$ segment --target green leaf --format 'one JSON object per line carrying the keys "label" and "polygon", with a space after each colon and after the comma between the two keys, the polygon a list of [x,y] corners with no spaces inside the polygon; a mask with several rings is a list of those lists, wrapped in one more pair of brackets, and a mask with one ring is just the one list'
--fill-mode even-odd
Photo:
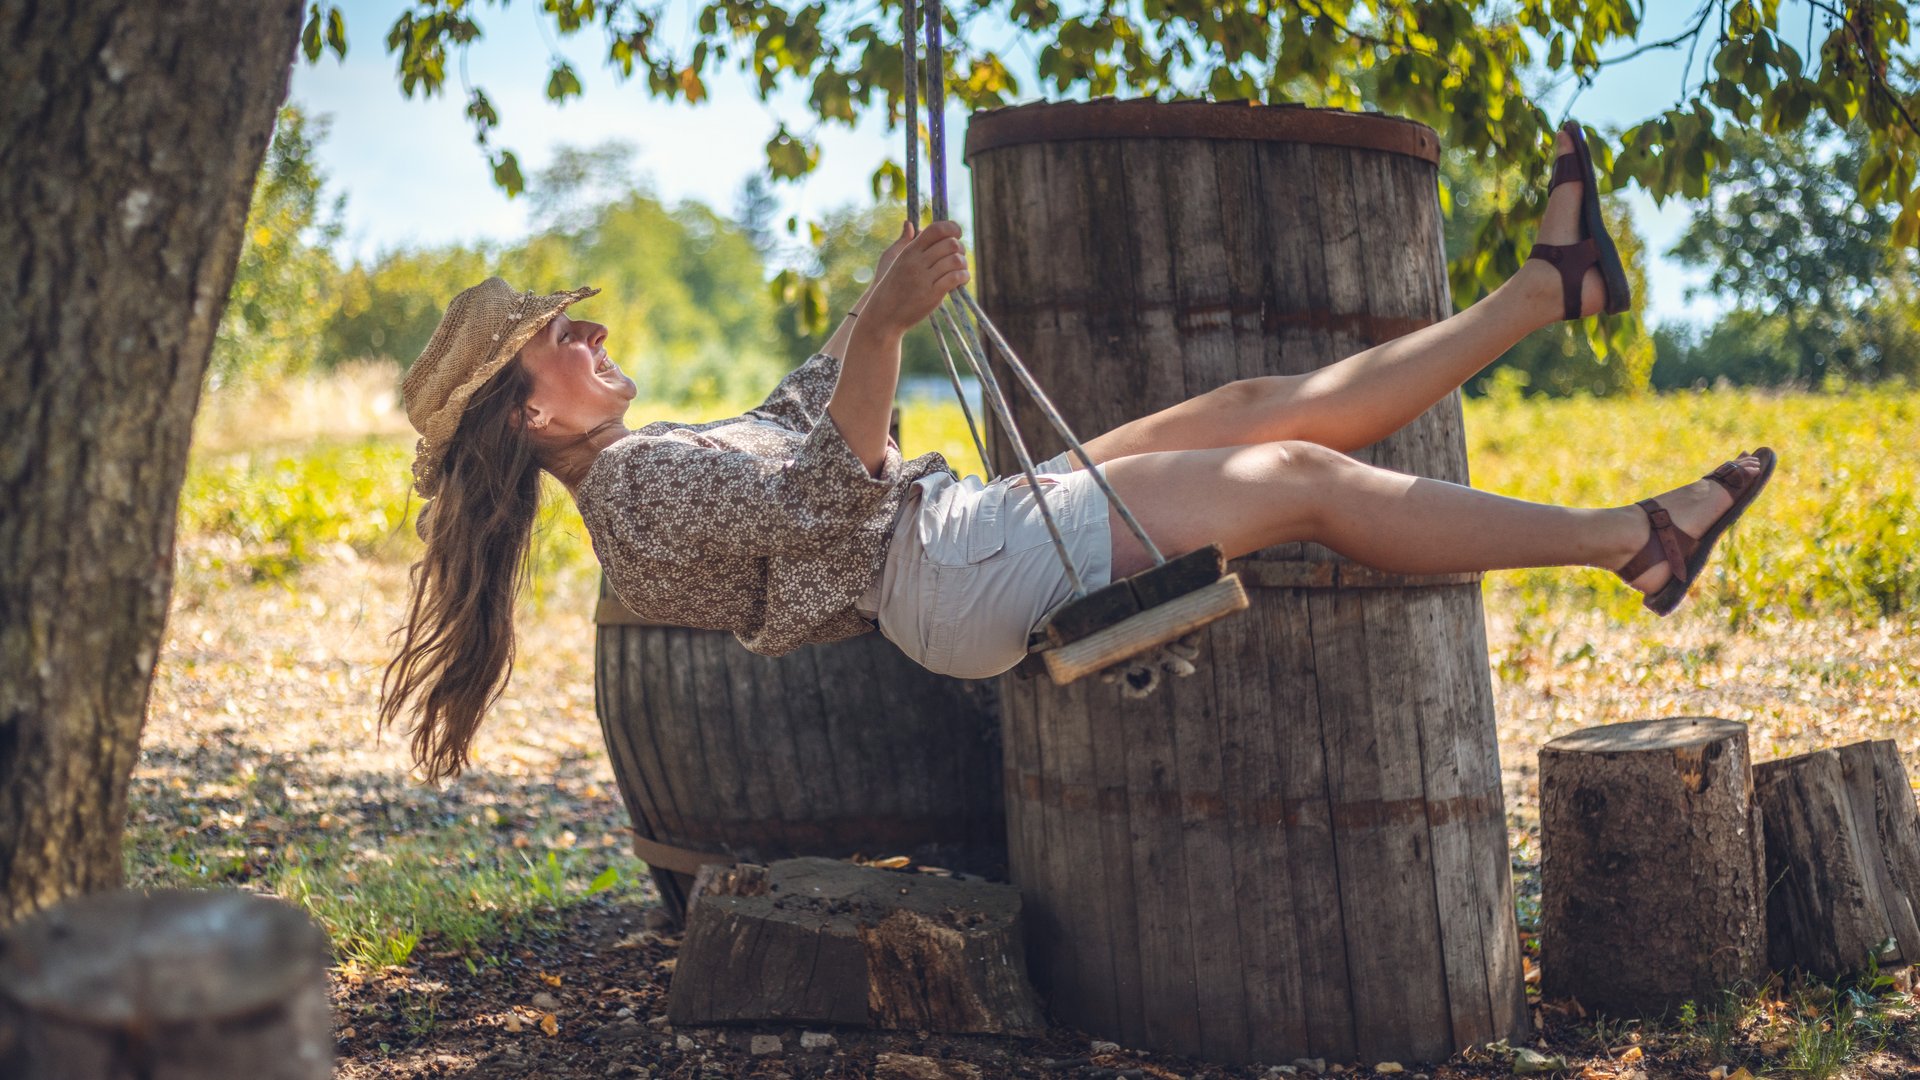
{"label": "green leaf", "polygon": [[552,67],[545,92],[548,99],[555,101],[563,101],[570,97],[579,96],[583,90],[582,85],[570,64],[564,61],[559,61]]}
{"label": "green leaf", "polygon": [[620,875],[617,868],[610,866],[592,880],[586,892],[586,896],[592,896],[611,888],[618,883]]}
{"label": "green leaf", "polygon": [[515,155],[510,151],[502,150],[492,158],[494,183],[511,197],[516,196],[524,190],[524,181]]}
{"label": "green leaf", "polygon": [[302,31],[301,42],[304,55],[309,62],[317,62],[323,47],[321,31],[322,18],[318,2],[311,5],[308,19]]}
{"label": "green leaf", "polygon": [[327,14],[326,42],[340,60],[344,60],[347,49],[346,34],[344,16],[340,8],[332,7]]}
{"label": "green leaf", "polygon": [[812,171],[818,161],[819,149],[792,135],[782,124],[772,139],[764,146],[770,172],[778,179],[793,179]]}

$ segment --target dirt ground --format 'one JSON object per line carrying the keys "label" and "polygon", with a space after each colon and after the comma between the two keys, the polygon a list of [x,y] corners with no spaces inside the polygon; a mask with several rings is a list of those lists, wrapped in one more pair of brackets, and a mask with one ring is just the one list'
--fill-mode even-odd
{"label": "dirt ground", "polygon": [[[376,738],[372,714],[388,631],[398,623],[405,569],[338,553],[311,566],[291,585],[237,585],[217,569],[219,552],[187,550],[136,778],[130,829],[144,846],[215,836],[231,839],[241,884],[252,859],[348,835],[371,846],[489,814],[502,844],[560,835],[570,847],[622,849],[627,825],[592,709],[592,635],[586,582],[562,586],[529,611],[514,681],[476,744],[477,767],[441,791],[410,779],[404,734]],[[1277,1062],[1231,1069],[1117,1049],[1062,1027],[1037,1040],[827,1031],[778,1026],[673,1030],[664,1020],[677,942],[641,890],[598,895],[566,909],[561,920],[485,946],[488,964],[428,938],[401,968],[340,967],[333,978],[341,1078],[514,1077],[566,1079],[612,1077],[1261,1077]],[[1536,754],[1547,739],[1581,727],[1658,715],[1715,715],[1751,723],[1756,760],[1868,737],[1894,737],[1912,767],[1920,741],[1920,641],[1902,624],[1859,629],[1821,622],[1766,623],[1733,633],[1702,616],[1612,628],[1596,617],[1573,616],[1551,627],[1509,615],[1496,594],[1489,619],[1512,850],[1524,928],[1538,896]],[[1569,1075],[1585,1078],[1706,1077],[1712,1065],[1686,1037],[1631,1024],[1596,1025],[1573,1004],[1535,1000],[1536,1050],[1565,1056]],[[1858,1046],[1840,1076],[1920,1076],[1920,1031],[1906,994],[1893,994],[1881,1050]],[[1733,1035],[1723,1063],[1784,1075],[1792,1027],[1768,1005]],[[1510,1075],[1509,1056],[1475,1049],[1442,1063],[1402,1063],[1408,1078]],[[135,849],[134,866],[166,856]]]}

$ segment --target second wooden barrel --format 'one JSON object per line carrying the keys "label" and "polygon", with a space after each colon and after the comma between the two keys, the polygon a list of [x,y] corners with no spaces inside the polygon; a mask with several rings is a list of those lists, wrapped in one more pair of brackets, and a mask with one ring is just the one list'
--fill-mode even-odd
{"label": "second wooden barrel", "polygon": [[[1031,921],[1032,969],[1058,1018],[1121,1043],[1233,1063],[1294,1059],[1437,1061],[1470,1044],[1527,1033],[1483,616],[1476,575],[1413,579],[1372,572],[1304,544],[1263,551],[1234,565],[1254,593],[1252,609],[1208,628],[1199,672],[1137,702],[1091,678],[1061,689],[1040,678],[1003,677],[1010,860]],[[1247,105],[1102,102],[1021,106],[976,116],[968,133],[981,301],[1083,439],[1239,378],[1306,373],[1451,313],[1437,199],[1437,138],[1429,127],[1375,115]],[[1460,405],[1455,394],[1358,457],[1386,467],[1458,482],[1467,477]],[[1062,448],[1024,395],[1017,416],[1039,456]],[[1004,433],[995,434],[996,461],[1013,461]]]}
{"label": "second wooden barrel", "polygon": [[970,682],[934,675],[910,661],[877,632],[772,658],[750,652],[727,632],[643,624],[611,595],[603,580],[596,620],[596,705],[613,768],[637,835],[636,852],[650,864],[669,913],[679,920],[697,862],[767,861],[795,856],[906,855],[918,862],[1004,879],[1006,863],[997,690],[992,682]]}

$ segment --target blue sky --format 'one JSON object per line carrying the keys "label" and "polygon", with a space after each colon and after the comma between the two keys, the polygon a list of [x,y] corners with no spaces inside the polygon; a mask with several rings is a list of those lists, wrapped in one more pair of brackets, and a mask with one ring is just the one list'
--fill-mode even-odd
{"label": "blue sky", "polygon": [[[693,198],[730,212],[742,181],[763,166],[763,145],[781,121],[798,131],[814,129],[801,94],[760,102],[746,78],[730,69],[709,81],[710,100],[697,106],[651,100],[640,81],[623,83],[604,64],[604,40],[592,29],[562,40],[550,31],[535,3],[481,6],[485,38],[472,47],[464,65],[470,82],[487,90],[503,120],[495,140],[516,152],[529,178],[564,144],[589,145],[618,137],[635,143],[639,176],[668,201]],[[458,63],[449,61],[448,92],[436,98],[403,99],[385,43],[386,32],[403,5],[396,0],[348,0],[345,9],[350,49],[344,64],[326,54],[318,64],[296,63],[291,100],[332,118],[320,155],[334,191],[347,194],[343,254],[366,256],[405,245],[524,235],[528,200],[509,199],[495,187],[466,120]],[[884,155],[898,153],[896,138],[875,117],[850,130],[836,124],[818,128],[822,166],[801,184],[776,186],[787,212],[807,218],[842,204],[869,198],[869,175]],[[1672,106],[1681,91],[1685,49],[1656,51],[1605,71],[1576,101],[1574,114],[1593,126],[1630,123]],[[1702,276],[1664,257],[1691,215],[1686,203],[1672,199],[1661,209],[1637,191],[1628,196],[1652,252],[1645,309],[1650,321],[1710,321],[1722,306],[1712,297],[1685,298],[1685,287]],[[570,59],[587,92],[561,106],[544,100],[548,60],[556,51]],[[966,119],[955,110],[948,120],[955,215],[965,221],[968,176],[957,155]],[[1692,5],[1652,3],[1641,41],[1669,38],[1683,26]],[[687,0],[673,0],[663,25],[671,37],[692,36]],[[1568,85],[1547,99],[1556,114],[1574,89]],[[997,48],[1013,35],[1004,28],[989,39]],[[1038,83],[1023,76],[1022,88],[1031,99]]]}

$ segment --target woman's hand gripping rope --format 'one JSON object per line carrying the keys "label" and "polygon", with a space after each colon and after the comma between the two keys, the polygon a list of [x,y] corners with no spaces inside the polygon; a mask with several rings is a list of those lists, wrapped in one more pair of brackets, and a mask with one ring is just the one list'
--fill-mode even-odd
{"label": "woman's hand gripping rope", "polygon": [[870,290],[848,337],[840,376],[826,410],[847,444],[871,476],[878,477],[884,467],[888,443],[887,428],[899,372],[901,339],[909,329],[929,316],[951,292],[965,284],[969,277],[958,225],[940,220],[903,242],[889,265],[883,256],[884,273]]}
{"label": "woman's hand gripping rope", "polygon": [[866,329],[894,336],[902,335],[932,314],[948,294],[970,281],[960,227],[952,221],[936,221],[917,234],[896,242],[881,259],[877,281],[860,315]]}

